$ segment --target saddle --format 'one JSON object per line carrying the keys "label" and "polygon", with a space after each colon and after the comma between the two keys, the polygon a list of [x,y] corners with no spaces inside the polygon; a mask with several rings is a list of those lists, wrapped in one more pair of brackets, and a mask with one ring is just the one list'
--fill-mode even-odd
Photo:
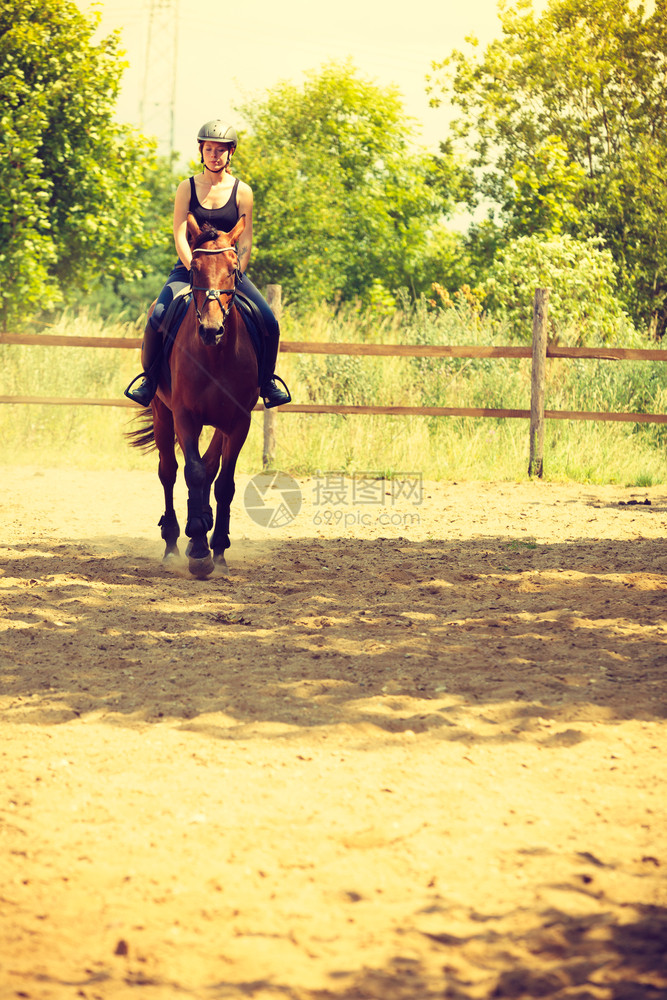
{"label": "saddle", "polygon": [[[235,294],[234,303],[240,312],[249,335],[256,355],[258,368],[258,384],[263,385],[266,379],[272,376],[272,371],[266,371],[267,352],[266,347],[267,333],[265,324],[258,308],[241,290],[237,289]],[[162,319],[160,328],[163,338],[163,358],[168,371],[168,360],[176,337],[192,299],[192,291],[188,285],[175,294]]]}

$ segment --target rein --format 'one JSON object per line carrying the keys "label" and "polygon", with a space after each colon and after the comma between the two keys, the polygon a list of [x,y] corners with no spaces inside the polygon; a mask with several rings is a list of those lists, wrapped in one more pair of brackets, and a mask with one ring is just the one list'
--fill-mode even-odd
{"label": "rein", "polygon": [[[220,306],[223,318],[222,323],[223,329],[225,320],[228,316],[234,302],[237,282],[243,280],[239,265],[233,270],[234,284],[231,289],[215,289],[202,286],[195,286],[193,282],[193,274],[191,270],[190,288],[192,292],[199,291],[205,292],[203,307],[210,301],[217,301]],[[217,254],[229,252],[235,252],[234,247],[223,247],[210,249],[197,248],[192,252],[192,256],[198,253],[207,254]],[[201,325],[202,315],[195,296],[193,293],[193,301],[197,317]],[[230,297],[226,308],[221,299],[224,294]]]}

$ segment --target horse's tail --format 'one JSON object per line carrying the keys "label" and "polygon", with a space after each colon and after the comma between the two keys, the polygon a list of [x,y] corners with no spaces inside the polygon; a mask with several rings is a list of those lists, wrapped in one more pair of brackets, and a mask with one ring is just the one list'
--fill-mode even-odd
{"label": "horse's tail", "polygon": [[137,414],[133,419],[141,425],[137,429],[125,432],[124,435],[128,441],[130,446],[149,452],[155,450],[156,446],[154,434],[153,415],[151,407],[146,409]]}

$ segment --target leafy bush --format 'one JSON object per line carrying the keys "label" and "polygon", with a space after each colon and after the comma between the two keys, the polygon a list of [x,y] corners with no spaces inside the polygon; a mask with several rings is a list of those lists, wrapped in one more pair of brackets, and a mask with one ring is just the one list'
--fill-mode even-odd
{"label": "leafy bush", "polygon": [[624,342],[635,332],[615,293],[617,269],[610,252],[602,248],[597,239],[577,240],[567,235],[545,238],[538,236],[521,236],[499,249],[482,287],[487,308],[497,321],[506,324],[511,337],[530,343],[532,332],[532,316],[535,288],[544,287],[551,289],[548,308],[549,326],[551,338],[570,345]]}

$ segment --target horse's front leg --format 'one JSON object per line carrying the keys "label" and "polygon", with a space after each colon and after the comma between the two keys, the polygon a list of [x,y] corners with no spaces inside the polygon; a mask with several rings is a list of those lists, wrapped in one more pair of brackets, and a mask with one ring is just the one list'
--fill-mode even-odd
{"label": "horse's front leg", "polygon": [[163,488],[165,501],[165,511],[159,522],[162,537],[165,542],[164,560],[172,555],[179,556],[177,541],[180,534],[180,530],[173,503],[173,494],[178,465],[175,457],[174,438],[174,426],[172,413],[164,403],[156,397],[152,402],[154,437],[159,454],[158,475]]}
{"label": "horse's front leg", "polygon": [[200,456],[197,435],[180,441],[185,457],[184,473],[188,491],[188,515],[185,532],[190,539],[186,552],[189,558],[189,569],[194,576],[202,578],[207,576],[215,569],[206,535],[213,525],[212,513],[208,500],[210,485],[208,478],[206,464]]}
{"label": "horse's front leg", "polygon": [[221,468],[220,473],[215,483],[214,491],[217,504],[215,526],[210,542],[217,570],[227,573],[227,566],[224,553],[230,545],[229,529],[230,525],[230,509],[235,491],[235,468],[240,451],[246,439],[250,426],[250,419],[241,422],[226,439],[223,446]]}

